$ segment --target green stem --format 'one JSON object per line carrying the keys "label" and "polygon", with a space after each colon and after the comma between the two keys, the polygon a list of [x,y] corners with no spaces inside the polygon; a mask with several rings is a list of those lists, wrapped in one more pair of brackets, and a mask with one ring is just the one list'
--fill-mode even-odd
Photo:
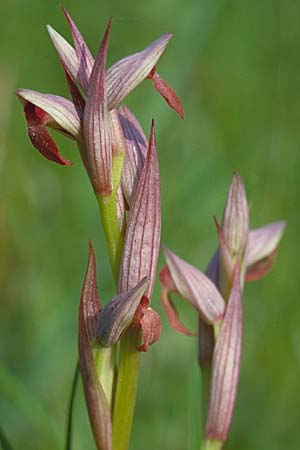
{"label": "green stem", "polygon": [[204,442],[201,447],[201,450],[222,450],[223,443],[221,441],[213,440],[208,440]]}
{"label": "green stem", "polygon": [[111,195],[104,197],[98,197],[98,201],[102,223],[107,242],[110,261],[113,275],[117,287],[118,284],[118,280],[123,247],[124,239],[124,235],[120,227],[117,212],[117,206],[116,193],[113,192]]}
{"label": "green stem", "polygon": [[113,421],[113,450],[126,450],[128,449],[134,411],[137,391],[139,369],[140,365],[140,353],[136,348],[139,343],[140,337],[140,332],[131,328],[121,340],[120,349],[120,356],[117,388],[115,402]]}

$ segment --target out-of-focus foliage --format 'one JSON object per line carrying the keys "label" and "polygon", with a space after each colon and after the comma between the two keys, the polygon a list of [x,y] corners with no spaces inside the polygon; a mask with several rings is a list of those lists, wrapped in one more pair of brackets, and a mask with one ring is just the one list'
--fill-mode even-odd
{"label": "out-of-focus foliage", "polygon": [[[108,16],[115,15],[109,53],[110,62],[141,48],[165,31],[174,32],[174,39],[159,64],[159,72],[176,90],[183,102],[186,117],[183,122],[169,110],[147,81],[128,98],[129,105],[140,119],[148,135],[151,118],[155,116],[162,179],[163,241],[180,255],[203,269],[217,243],[211,214],[220,216],[233,168],[244,177],[251,209],[251,227],[286,218],[288,225],[273,271],[260,282],[247,286],[244,301],[244,349],[238,398],[230,440],[226,448],[249,450],[257,449],[294,450],[300,447],[299,424],[300,316],[298,262],[299,258],[300,164],[300,5],[297,1],[179,0],[128,1],[88,0],[80,3],[69,0],[65,2],[95,54]],[[101,298],[105,301],[113,294],[113,286],[95,200],[74,145],[63,137],[57,137],[63,154],[77,163],[71,168],[58,167],[43,159],[31,145],[27,136],[21,107],[14,95],[16,87],[34,88],[46,92],[68,95],[60,65],[45,28],[47,22],[68,37],[67,26],[56,2],[7,0],[0,5],[0,289],[1,314],[0,421],[15,448],[27,450],[54,450],[62,447],[66,406],[76,359],[77,310],[87,253],[87,240],[92,239],[97,252]],[[196,371],[194,339],[176,335],[164,321],[162,339],[144,356],[131,449],[136,450],[192,450],[191,413],[197,406],[194,384]],[[81,389],[76,400],[75,449],[94,449]],[[181,312],[189,324],[196,326],[196,320],[182,304]],[[152,301],[159,310],[159,287]]]}

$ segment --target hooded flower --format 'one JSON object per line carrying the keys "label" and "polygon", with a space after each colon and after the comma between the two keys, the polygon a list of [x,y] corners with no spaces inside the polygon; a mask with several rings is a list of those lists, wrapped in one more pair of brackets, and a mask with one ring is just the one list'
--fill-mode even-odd
{"label": "hooded flower", "polygon": [[163,35],[143,50],[122,59],[106,70],[106,57],[111,23],[110,19],[95,61],[82,36],[67,11],[63,10],[71,30],[74,46],[73,48],[62,36],[48,25],[48,31],[58,53],[66,75],[72,99],[71,101],[59,96],[41,93],[26,89],[19,89],[17,93],[18,97],[23,104],[28,127],[28,131],[32,144],[48,159],[62,165],[72,164],[62,156],[46,127],[54,129],[77,141],[82,159],[97,195],[109,195],[113,189],[112,168],[114,155],[112,145],[113,123],[110,119],[111,111],[135,88],[147,77],[152,79],[155,88],[167,101],[170,106],[183,116],[183,111],[179,101],[173,90],[157,75],[155,67],[159,59],[171,38],[170,34]]}

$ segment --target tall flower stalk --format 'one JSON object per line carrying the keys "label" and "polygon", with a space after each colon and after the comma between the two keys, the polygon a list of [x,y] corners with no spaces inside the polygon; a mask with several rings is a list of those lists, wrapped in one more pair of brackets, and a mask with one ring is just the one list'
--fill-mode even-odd
{"label": "tall flower stalk", "polygon": [[140,352],[145,352],[160,336],[161,324],[159,316],[150,306],[159,251],[161,226],[159,171],[155,135],[154,122],[151,127],[149,143],[136,117],[124,105],[117,109],[120,102],[146,78],[152,81],[154,87],[177,113],[183,118],[183,110],[175,93],[157,72],[156,65],[171,37],[170,33],[163,35],[143,50],[122,59],[106,70],[106,62],[112,18],[108,24],[97,55],[94,59],[75,23],[67,11],[62,8],[72,34],[74,47],[49,25],[49,35],[58,53],[70,91],[71,100],[55,95],[41,93],[26,89],[19,89],[16,93],[23,104],[31,142],[45,158],[58,164],[68,166],[72,164],[59,151],[47,128],[53,129],[76,141],[85,168],[96,196],[108,248],[111,266],[117,290],[116,295],[103,308],[99,300],[97,285],[96,257],[91,243],[79,311],[79,332],[78,337],[79,365],[83,383],[87,407],[96,445],[99,450],[126,450],[129,444],[137,387],[140,362]]}

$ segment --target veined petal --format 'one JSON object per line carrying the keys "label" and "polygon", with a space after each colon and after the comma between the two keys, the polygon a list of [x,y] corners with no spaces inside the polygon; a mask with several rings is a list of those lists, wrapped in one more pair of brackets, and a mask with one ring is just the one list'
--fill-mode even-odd
{"label": "veined petal", "polygon": [[91,425],[98,450],[111,450],[112,446],[112,438],[110,409],[104,392],[99,382],[96,371],[92,348],[92,341],[95,336],[95,328],[101,308],[97,297],[96,276],[96,264],[94,252],[90,244],[88,264],[81,297],[79,312],[79,331],[78,338],[79,364],[82,377],[85,396]]}
{"label": "veined petal", "polygon": [[18,89],[16,93],[18,97],[23,104],[28,102],[36,106],[48,114],[49,118],[47,125],[54,129],[60,131],[77,140],[81,139],[81,119],[77,110],[72,102],[62,97],[50,94],[44,94],[33,90],[25,89]]}
{"label": "veined petal", "polygon": [[242,310],[239,265],[240,264],[236,263],[233,276],[232,288],[225,314],[216,343],[213,356],[211,390],[208,417],[206,425],[206,435],[207,439],[212,439],[224,442],[227,438],[232,418],[235,401],[236,397],[240,366],[242,339]]}
{"label": "veined petal", "polygon": [[87,149],[87,153],[89,164],[89,174],[96,194],[102,196],[109,195],[112,191],[112,152],[111,135],[109,113],[107,105],[107,100],[105,82],[105,72],[106,58],[111,21],[110,20],[108,25],[93,68],[89,85],[86,104],[84,112],[83,125],[84,133]]}
{"label": "veined petal", "polygon": [[241,177],[234,173],[228,194],[226,204],[223,215],[222,228],[224,239],[233,258],[244,253],[247,240],[249,225],[249,213],[245,189],[243,181]]}
{"label": "veined petal", "polygon": [[286,226],[286,222],[282,221],[278,221],[259,228],[255,229],[249,231],[246,252],[245,257],[246,263],[248,267],[267,257],[274,252],[278,246],[283,234],[284,230]]}
{"label": "veined petal", "polygon": [[79,63],[75,50],[69,42],[55,30],[49,25],[47,25],[47,29],[50,37],[56,49],[60,59],[63,65],[67,70],[70,74],[74,80],[78,81]]}
{"label": "veined petal", "polygon": [[142,172],[146,156],[148,145],[145,135],[138,121],[128,108],[122,105],[119,109],[119,116],[125,140],[126,150],[124,165],[122,175],[122,188],[127,204],[130,206],[135,189]]}
{"label": "veined petal", "polygon": [[134,286],[145,276],[149,279],[149,285],[145,293],[148,298],[151,298],[155,276],[160,243],[161,223],[160,200],[160,188],[159,171],[154,130],[154,123],[152,125],[147,156],[142,173],[137,186],[130,210],[121,265],[119,284],[119,292],[125,292],[129,289]]}
{"label": "veined petal", "polygon": [[107,72],[107,76],[106,80],[108,101],[110,110],[118,104],[138,85],[147,77],[157,62],[167,45],[172,36],[171,34],[164,34],[142,51],[129,56],[115,63]]}
{"label": "veined petal", "polygon": [[108,302],[100,314],[97,333],[97,338],[101,346],[106,347],[110,347],[118,341],[122,335],[129,327],[134,317],[135,313],[148,284],[148,280],[145,276],[135,287],[124,293],[118,295]]}
{"label": "veined petal", "polygon": [[70,27],[75,48],[76,56],[77,56],[78,70],[76,78],[82,87],[85,92],[87,92],[90,78],[92,70],[94,63],[94,59],[90,52],[88,47],[76,25],[69,14],[66,9],[62,5],[62,9]]}
{"label": "veined petal", "polygon": [[203,320],[210,324],[218,322],[223,316],[225,309],[225,302],[218,290],[211,280],[203,273],[176,255],[168,249],[164,247],[163,251],[173,280],[177,290],[181,296],[189,302],[200,314]]}
{"label": "veined petal", "polygon": [[155,66],[151,71],[147,78],[152,79],[154,87],[159,94],[166,100],[167,104],[183,118],[184,116],[184,111],[179,99],[174,91],[167,83],[157,72]]}

